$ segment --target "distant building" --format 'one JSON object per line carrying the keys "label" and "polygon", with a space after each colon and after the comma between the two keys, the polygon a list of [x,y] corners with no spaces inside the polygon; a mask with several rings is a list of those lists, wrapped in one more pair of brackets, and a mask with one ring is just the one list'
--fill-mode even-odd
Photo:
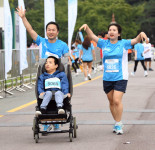
{"label": "distant building", "polygon": [[114,13],[112,15],[112,20],[110,24],[116,23]]}

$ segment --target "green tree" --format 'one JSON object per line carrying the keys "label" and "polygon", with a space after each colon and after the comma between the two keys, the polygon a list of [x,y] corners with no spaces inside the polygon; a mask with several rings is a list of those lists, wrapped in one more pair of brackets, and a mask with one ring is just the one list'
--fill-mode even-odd
{"label": "green tree", "polygon": [[142,29],[147,35],[150,39],[150,42],[153,44],[155,44],[155,11],[154,7],[155,5],[155,1],[153,0],[151,0],[147,3],[146,3],[143,17],[139,19],[141,19],[141,27]]}
{"label": "green tree", "polygon": [[[115,16],[116,22],[120,24],[122,26],[123,30],[122,37],[125,38],[132,38],[136,36],[140,30],[141,26],[140,18],[144,15],[143,10],[144,12],[144,4],[143,4],[136,6],[131,5],[124,0],[103,0],[105,1],[97,0],[78,0],[78,14],[75,29],[73,36],[73,40],[75,40],[76,34],[79,28],[82,24],[87,23],[96,35],[99,32],[103,31],[107,31],[107,28],[111,21],[112,15],[114,12]],[[40,35],[44,37],[44,1],[42,0],[25,0],[25,6],[27,10],[27,11],[26,15],[30,23],[36,32]],[[55,9],[56,21],[60,25],[60,29],[59,38],[66,42],[68,41],[68,1],[66,0],[55,0]],[[16,8],[19,1],[15,0],[10,0],[11,6],[12,8]],[[31,41],[31,39],[28,35],[28,41]]]}

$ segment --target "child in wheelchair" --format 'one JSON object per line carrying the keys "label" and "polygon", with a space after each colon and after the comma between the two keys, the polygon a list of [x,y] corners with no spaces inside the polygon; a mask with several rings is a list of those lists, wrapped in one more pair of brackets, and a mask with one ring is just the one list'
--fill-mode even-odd
{"label": "child in wheelchair", "polygon": [[58,114],[65,114],[65,112],[63,108],[63,102],[64,98],[69,97],[71,97],[71,95],[69,92],[69,83],[66,74],[63,72],[59,72],[61,71],[57,70],[59,64],[59,60],[55,57],[54,56],[50,56],[46,59],[45,66],[45,72],[39,76],[38,81],[37,87],[40,100],[41,99],[43,99],[41,104],[40,107],[40,111],[36,111],[36,115],[42,114],[46,114],[48,104],[49,104],[52,98],[53,92],[55,96],[55,98],[54,98],[56,103]]}

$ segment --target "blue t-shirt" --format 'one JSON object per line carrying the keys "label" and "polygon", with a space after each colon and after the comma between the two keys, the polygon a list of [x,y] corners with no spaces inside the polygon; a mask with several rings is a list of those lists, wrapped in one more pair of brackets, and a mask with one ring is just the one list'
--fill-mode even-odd
{"label": "blue t-shirt", "polygon": [[115,44],[111,44],[110,40],[106,40],[102,39],[99,38],[98,43],[97,42],[98,47],[102,49],[103,53],[103,63],[104,67],[103,80],[108,81],[129,80],[128,79],[128,49],[130,49],[132,47],[131,42],[131,40],[123,40],[125,39],[120,40]]}
{"label": "blue t-shirt", "polygon": [[81,48],[82,52],[83,50],[82,60],[85,61],[92,61],[93,60],[93,56],[92,51],[94,48],[93,44],[92,43],[90,47],[87,48],[89,49],[85,49],[82,45]]}
{"label": "blue t-shirt", "polygon": [[41,53],[41,58],[46,58],[49,56],[45,53],[47,52],[58,55],[60,59],[64,54],[69,52],[69,49],[66,43],[58,39],[57,39],[55,43],[49,43],[48,40],[49,39],[43,38],[38,35],[38,36],[35,42],[39,47],[40,44],[42,52]]}
{"label": "blue t-shirt", "polygon": [[143,44],[139,43],[137,43],[134,47],[135,51],[137,51],[137,59],[135,60],[144,60],[143,54],[144,50],[144,48]]}

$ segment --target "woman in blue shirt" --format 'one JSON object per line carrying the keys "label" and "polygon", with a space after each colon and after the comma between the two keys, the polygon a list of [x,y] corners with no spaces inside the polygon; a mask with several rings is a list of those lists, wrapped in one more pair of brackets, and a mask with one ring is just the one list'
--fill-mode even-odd
{"label": "woman in blue shirt", "polygon": [[[93,59],[93,57],[95,61],[95,52],[93,44],[91,42],[90,38],[87,36],[85,36],[85,37],[80,49],[81,49],[80,52],[79,60],[80,59],[81,61],[81,57],[82,58],[84,70],[85,81],[89,80],[87,79],[91,80],[92,65]],[[88,75],[87,72],[87,65],[88,67]]]}
{"label": "woman in blue shirt", "polygon": [[103,80],[103,84],[104,90],[107,95],[108,100],[110,105],[109,105],[111,113],[116,123],[115,124],[113,130],[116,134],[123,134],[123,125],[121,121],[122,117],[123,110],[122,99],[124,92],[125,94],[128,78],[128,57],[127,59],[128,52],[127,50],[131,48],[131,46],[141,41],[141,39],[145,39],[148,43],[147,35],[143,32],[141,32],[136,38],[129,40],[127,40],[121,39],[121,32],[122,30],[120,25],[116,24],[110,24],[108,27],[108,35],[109,39],[107,40],[101,39],[96,36],[92,31],[87,24],[85,24],[81,26],[79,30],[80,30],[84,29],[87,33],[90,38],[98,44],[98,47],[102,49],[103,53],[103,63],[104,67]]}

